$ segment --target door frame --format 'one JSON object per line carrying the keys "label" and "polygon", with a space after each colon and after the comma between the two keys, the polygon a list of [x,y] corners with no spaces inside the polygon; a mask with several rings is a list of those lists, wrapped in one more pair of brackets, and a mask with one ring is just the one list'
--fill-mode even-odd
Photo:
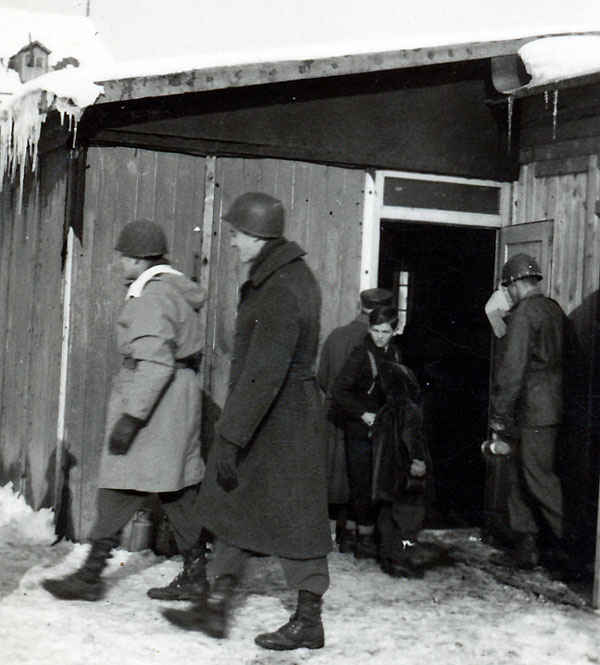
{"label": "door frame", "polygon": [[[459,226],[468,226],[499,229],[509,224],[512,192],[512,183],[489,180],[484,180],[442,175],[388,170],[379,170],[365,173],[363,227],[360,278],[360,290],[378,287],[378,277],[380,233],[382,219]],[[429,181],[444,183],[455,183],[474,186],[496,187],[499,191],[499,214],[477,213],[443,209],[384,205],[384,190],[385,180],[388,176],[420,181]]]}

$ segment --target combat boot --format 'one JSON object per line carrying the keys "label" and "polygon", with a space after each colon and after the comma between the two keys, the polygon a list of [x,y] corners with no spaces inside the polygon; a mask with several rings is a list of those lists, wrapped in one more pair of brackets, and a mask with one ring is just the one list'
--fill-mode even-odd
{"label": "combat boot", "polygon": [[354,553],[356,546],[356,530],[344,528],[340,530],[340,535],[338,539],[338,549],[340,553]]}
{"label": "combat boot", "polygon": [[515,549],[515,560],[518,567],[524,569],[533,569],[538,565],[540,556],[539,553],[534,535],[530,534],[525,534],[519,541]]}
{"label": "combat boot", "polygon": [[523,534],[519,539],[512,553],[504,553],[497,555],[493,554],[490,558],[490,562],[498,565],[526,570],[531,570],[538,565],[540,557],[534,534]]}
{"label": "combat boot", "polygon": [[255,643],[263,648],[273,650],[291,650],[300,648],[318,649],[324,647],[324,630],[321,618],[321,596],[305,590],[300,590],[298,594],[297,609],[288,622],[274,632],[259,634],[255,639]]}
{"label": "combat boot", "polygon": [[205,543],[203,542],[183,553],[183,569],[167,586],[150,588],[146,593],[150,598],[170,601],[179,600],[200,602],[204,599],[208,591],[208,583],[206,575],[206,560]]}
{"label": "combat boot", "polygon": [[42,587],[57,598],[64,600],[74,600],[97,601],[104,596],[106,588],[105,582],[101,578],[101,574],[106,565],[107,560],[112,556],[111,551],[115,543],[111,538],[93,541],[90,551],[82,567],[76,571],[62,578],[56,579],[46,579],[42,581]]}
{"label": "combat boot", "polygon": [[380,558],[380,566],[383,572],[395,578],[423,578],[425,573],[423,566],[414,565],[409,556],[396,556],[392,558]]}
{"label": "combat boot", "polygon": [[225,575],[215,579],[212,591],[208,594],[204,602],[197,603],[189,609],[184,610],[174,609],[167,609],[162,612],[164,617],[171,623],[185,630],[202,632],[207,635],[216,638],[226,637],[230,612],[231,603],[238,581],[233,575]]}
{"label": "combat boot", "polygon": [[373,533],[361,534],[360,531],[357,535],[354,551],[355,558],[360,559],[369,559],[367,558],[375,559],[378,555],[378,547]]}

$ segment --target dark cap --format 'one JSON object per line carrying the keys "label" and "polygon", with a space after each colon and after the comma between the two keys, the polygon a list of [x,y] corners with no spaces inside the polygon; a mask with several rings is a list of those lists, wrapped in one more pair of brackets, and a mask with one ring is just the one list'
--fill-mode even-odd
{"label": "dark cap", "polygon": [[360,294],[361,306],[366,309],[373,309],[380,306],[388,306],[392,304],[393,295],[389,290],[378,288],[373,288],[371,289],[363,290]]}
{"label": "dark cap", "polygon": [[249,235],[261,238],[277,238],[282,236],[284,228],[284,209],[281,201],[267,194],[259,192],[248,192],[236,198],[222,218],[232,224],[236,229]]}

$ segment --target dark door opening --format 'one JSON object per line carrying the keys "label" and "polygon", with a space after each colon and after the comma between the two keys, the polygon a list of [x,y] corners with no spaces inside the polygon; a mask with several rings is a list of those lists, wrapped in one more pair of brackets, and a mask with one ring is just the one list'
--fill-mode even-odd
{"label": "dark door opening", "polygon": [[494,287],[496,231],[488,229],[386,220],[382,220],[380,235],[379,286],[394,290],[403,325],[402,341],[404,362],[416,372],[424,392],[425,426],[434,468],[435,498],[427,525],[437,528],[479,526],[483,523],[485,472],[480,446],[486,435],[491,343],[491,330],[484,311],[484,306]]}

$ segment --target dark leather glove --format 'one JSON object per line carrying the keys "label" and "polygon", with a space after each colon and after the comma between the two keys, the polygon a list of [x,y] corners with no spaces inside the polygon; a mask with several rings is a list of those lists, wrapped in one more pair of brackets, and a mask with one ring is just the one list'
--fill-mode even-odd
{"label": "dark leather glove", "polygon": [[128,414],[122,414],[113,427],[109,439],[109,450],[111,454],[119,455],[123,455],[127,453],[136,435],[145,422]]}
{"label": "dark leather glove", "polygon": [[239,449],[236,445],[219,436],[216,442],[215,456],[216,476],[217,482],[225,492],[229,492],[235,489],[238,485],[237,462],[237,454]]}

